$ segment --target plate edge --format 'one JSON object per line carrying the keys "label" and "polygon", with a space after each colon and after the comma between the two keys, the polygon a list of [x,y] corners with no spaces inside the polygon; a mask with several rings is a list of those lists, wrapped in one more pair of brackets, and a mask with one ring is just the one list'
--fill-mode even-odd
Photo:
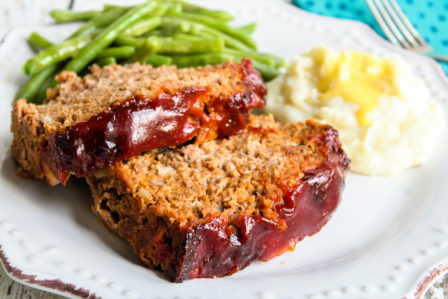
{"label": "plate edge", "polygon": [[0,263],[8,277],[17,282],[36,289],[59,295],[65,296],[69,296],[73,298],[80,298],[97,299],[102,298],[93,293],[92,291],[82,287],[78,287],[74,284],[65,282],[59,279],[43,279],[45,280],[36,279],[37,274],[28,274],[24,273],[21,269],[13,266],[9,261],[0,243]]}

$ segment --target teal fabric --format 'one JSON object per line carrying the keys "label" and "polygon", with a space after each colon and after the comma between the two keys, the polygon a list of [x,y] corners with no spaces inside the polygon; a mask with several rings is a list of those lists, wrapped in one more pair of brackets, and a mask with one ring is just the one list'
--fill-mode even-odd
{"label": "teal fabric", "polygon": [[[398,4],[422,37],[436,50],[444,55],[448,56],[448,0],[395,0]],[[384,34],[377,24],[366,3],[365,0],[292,0],[297,6],[307,11],[327,16],[357,20],[367,24],[384,37]],[[448,63],[440,63],[447,74],[448,74]]]}

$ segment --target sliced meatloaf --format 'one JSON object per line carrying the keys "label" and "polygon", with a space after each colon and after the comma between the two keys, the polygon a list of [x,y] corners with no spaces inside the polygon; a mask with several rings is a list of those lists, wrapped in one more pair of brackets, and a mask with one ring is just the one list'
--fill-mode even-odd
{"label": "sliced meatloaf", "polygon": [[48,97],[43,105],[28,104],[25,100],[16,101],[12,114],[12,129],[13,135],[12,152],[19,165],[19,174],[31,178],[46,178],[51,185],[61,182],[65,184],[71,173],[81,177],[93,171],[108,167],[125,158],[159,147],[174,147],[194,139],[198,143],[239,133],[244,129],[250,109],[263,106],[264,102],[265,88],[259,73],[253,69],[250,60],[243,60],[241,64],[230,62],[217,66],[210,66],[193,69],[178,69],[164,66],[157,68],[135,64],[122,66],[114,65],[101,68],[93,66],[90,74],[81,78],[70,72],[64,72],[56,77],[60,84],[54,89],[47,93]]}
{"label": "sliced meatloaf", "polygon": [[106,226],[129,242],[143,263],[150,267],[160,269],[169,280],[179,282],[188,279],[229,275],[257,260],[268,260],[291,248],[304,237],[318,232],[338,205],[345,175],[349,162],[341,147],[337,133],[332,127],[312,121],[295,124],[279,124],[269,116],[250,116],[250,122],[242,134],[198,144],[190,144],[174,149],[158,149],[122,161],[110,168],[93,173],[86,177],[94,197],[94,210]]}

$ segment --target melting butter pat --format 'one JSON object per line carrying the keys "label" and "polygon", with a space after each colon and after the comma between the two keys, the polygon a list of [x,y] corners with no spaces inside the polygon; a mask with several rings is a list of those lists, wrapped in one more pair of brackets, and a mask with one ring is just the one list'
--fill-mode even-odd
{"label": "melting butter pat", "polygon": [[400,94],[399,89],[395,81],[395,67],[391,60],[385,59],[366,53],[351,51],[334,52],[322,47],[311,49],[308,56],[314,60],[314,65],[316,72],[317,87],[321,95],[321,100],[327,100],[339,96],[346,101],[358,104],[359,108],[356,114],[359,123],[363,126],[371,124],[367,117],[370,112],[378,107],[378,99],[382,96],[395,96],[400,98]]}

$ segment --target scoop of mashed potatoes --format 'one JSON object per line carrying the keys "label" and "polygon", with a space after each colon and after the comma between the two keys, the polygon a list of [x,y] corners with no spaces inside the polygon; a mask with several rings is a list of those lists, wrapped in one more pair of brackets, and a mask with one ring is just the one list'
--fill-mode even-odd
{"label": "scoop of mashed potatoes", "polygon": [[272,114],[279,120],[285,122],[296,122],[312,118],[332,125],[338,130],[344,148],[351,160],[351,170],[358,173],[374,176],[391,176],[423,163],[431,153],[437,141],[443,121],[443,114],[439,106],[431,100],[428,90],[421,80],[413,75],[410,66],[397,57],[387,59],[366,53],[350,51],[338,51],[322,47],[317,47],[300,56],[290,64],[285,74],[268,83],[267,104],[264,111]]}

